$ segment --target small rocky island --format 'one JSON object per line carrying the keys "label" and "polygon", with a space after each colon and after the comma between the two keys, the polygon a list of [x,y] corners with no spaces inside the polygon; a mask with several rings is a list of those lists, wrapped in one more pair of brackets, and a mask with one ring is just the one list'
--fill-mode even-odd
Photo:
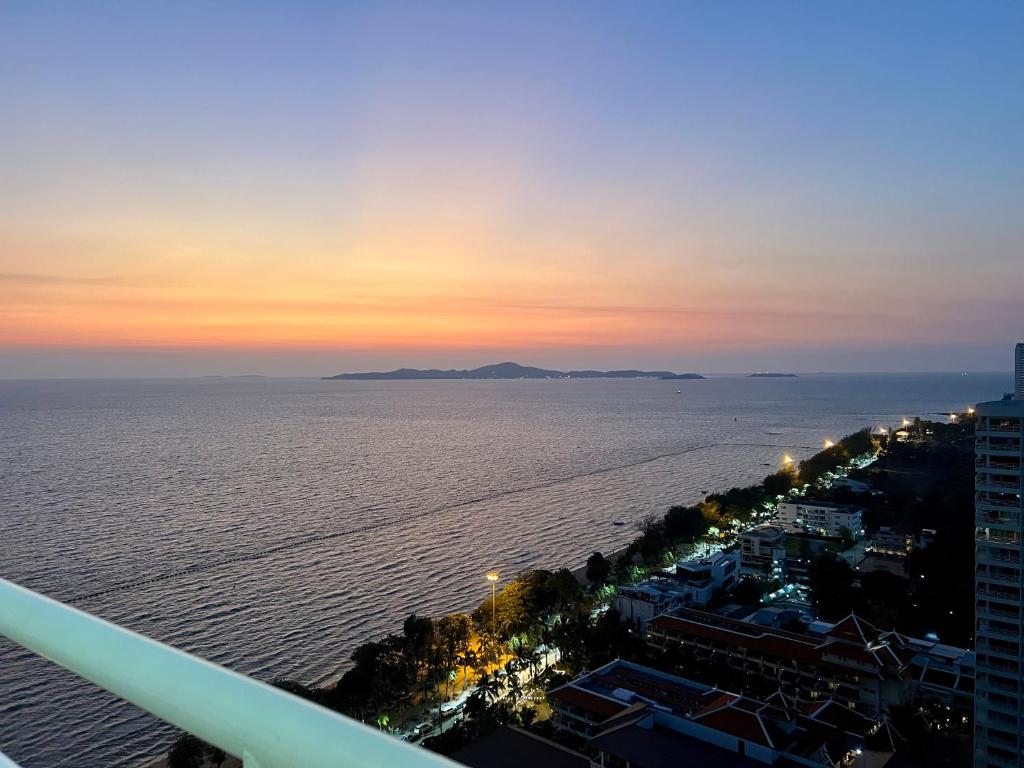
{"label": "small rocky island", "polygon": [[512,361],[468,370],[446,369],[421,369],[403,368],[387,372],[344,373],[324,378],[330,380],[408,380],[431,379],[451,380],[462,379],[592,379],[602,378],[623,379],[663,379],[667,380],[688,379],[704,379],[700,374],[692,373],[677,374],[669,371],[615,370],[609,371],[583,370],[566,372],[521,365]]}
{"label": "small rocky island", "polygon": [[748,377],[757,378],[796,378],[798,374],[789,373],[767,372],[751,373]]}

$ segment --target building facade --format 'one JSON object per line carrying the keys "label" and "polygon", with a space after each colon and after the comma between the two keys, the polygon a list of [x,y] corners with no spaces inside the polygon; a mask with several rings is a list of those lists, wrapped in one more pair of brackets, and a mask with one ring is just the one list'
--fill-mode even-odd
{"label": "building facade", "polygon": [[835,624],[816,622],[802,632],[787,631],[695,610],[685,610],[655,618],[648,625],[648,645],[660,651],[677,648],[692,656],[693,663],[702,664],[722,657],[760,681],[769,681],[800,705],[831,700],[870,717],[880,716],[893,706],[934,701],[968,713],[973,705],[976,660],[970,651],[881,630],[853,615]]}
{"label": "building facade", "polygon": [[802,500],[778,504],[776,522],[789,533],[805,532],[832,537],[841,537],[847,531],[855,540],[863,536],[862,509],[854,506],[821,501]]}
{"label": "building facade", "polygon": [[656,616],[678,608],[706,606],[718,590],[731,588],[735,583],[739,569],[740,550],[732,549],[717,552],[708,557],[680,562],[662,571],[655,572],[651,578],[639,584],[620,587],[616,593],[613,604],[623,620],[637,627],[642,633],[646,632],[647,623]]}
{"label": "building facade", "polygon": [[741,570],[748,572],[762,574],[768,577],[782,577],[786,555],[785,543],[786,535],[784,530],[780,527],[766,524],[740,534]]}
{"label": "building facade", "polygon": [[1024,342],[1017,344],[1015,350],[1015,397],[1019,400],[1024,400]]}
{"label": "building facade", "polygon": [[[1024,457],[1024,399],[1007,399],[981,404],[976,409],[976,624],[977,688],[975,706],[975,768],[1024,768],[1024,711],[1020,702],[1023,695],[1021,631],[1024,606],[1021,589],[1022,498],[1021,468]],[[1024,347],[1017,345],[1016,387],[1019,398],[1024,374],[1021,369]]]}

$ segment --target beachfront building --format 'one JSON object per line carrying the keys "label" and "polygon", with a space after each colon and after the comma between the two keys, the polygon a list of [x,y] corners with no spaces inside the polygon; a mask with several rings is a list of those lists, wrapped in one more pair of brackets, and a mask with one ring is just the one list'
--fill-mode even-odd
{"label": "beachfront building", "polygon": [[764,524],[740,534],[740,563],[741,571],[765,576],[769,578],[782,577],[786,555],[786,534],[783,528],[769,524]]}
{"label": "beachfront building", "polygon": [[833,702],[819,702],[801,707],[779,695],[768,701],[759,701],[618,659],[549,693],[553,724],[559,729],[583,738],[601,766],[628,766],[632,768],[660,768],[685,765],[714,765],[732,768],[759,768],[763,765],[829,767],[883,766],[892,753],[865,750],[865,735],[875,727],[873,721]]}
{"label": "beachfront building", "polygon": [[829,484],[830,488],[836,490],[847,490],[856,493],[870,493],[872,489],[870,485],[862,481],[853,479],[845,476],[839,476],[832,479]]}
{"label": "beachfront building", "polygon": [[770,680],[795,701],[804,704],[832,700],[874,718],[894,705],[932,701],[970,711],[974,684],[974,657],[969,651],[881,630],[853,615],[835,624],[813,622],[801,631],[784,630],[694,610],[685,610],[655,618],[648,625],[648,645],[662,651],[674,648],[684,651],[698,664],[724,657],[729,663],[762,680]]}
{"label": "beachfront building", "polygon": [[739,569],[740,553],[738,549],[719,551],[707,557],[683,561],[663,570],[654,572],[648,580],[636,585],[619,587],[612,604],[624,620],[636,626],[643,634],[649,621],[660,614],[684,607],[701,607],[709,602],[718,590],[731,588],[735,583]]}
{"label": "beachfront building", "polygon": [[875,533],[870,536],[865,551],[869,553],[904,558],[909,554],[913,547],[913,538],[910,534],[896,530],[890,527],[880,527]]}
{"label": "beachfront building", "polygon": [[831,537],[841,537],[848,532],[855,540],[863,536],[862,509],[852,505],[845,505],[822,501],[798,500],[789,502],[783,502],[778,505],[775,523],[782,527],[785,531],[792,533],[804,532]]}
{"label": "beachfront building", "polygon": [[[1024,765],[1024,710],[1021,705],[1024,689],[1021,672],[1024,659],[1021,642],[1021,628],[1024,617],[1024,597],[1021,590],[1022,520],[1024,513],[1021,482],[1024,457],[1024,399],[1009,398],[976,406],[976,621],[977,687],[975,715],[975,768],[1019,768]],[[1022,346],[1017,345],[1017,396],[1022,397]]]}

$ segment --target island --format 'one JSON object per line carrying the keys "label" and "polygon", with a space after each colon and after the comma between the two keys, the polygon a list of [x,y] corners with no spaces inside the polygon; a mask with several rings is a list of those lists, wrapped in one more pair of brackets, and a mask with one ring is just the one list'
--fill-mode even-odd
{"label": "island", "polygon": [[796,378],[798,374],[789,373],[767,372],[751,373],[748,377],[757,378]]}
{"label": "island", "polygon": [[327,380],[414,380],[429,379],[433,380],[480,379],[570,379],[574,378],[589,379],[605,378],[620,379],[701,379],[705,377],[695,373],[677,374],[670,371],[617,370],[606,371],[584,370],[566,372],[521,365],[512,361],[467,370],[449,369],[423,369],[403,368],[386,372],[343,373],[323,378]]}

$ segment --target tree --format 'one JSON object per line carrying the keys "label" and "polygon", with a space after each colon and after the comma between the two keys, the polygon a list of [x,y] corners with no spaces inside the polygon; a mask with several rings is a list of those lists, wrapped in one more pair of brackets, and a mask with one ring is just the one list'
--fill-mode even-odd
{"label": "tree", "polygon": [[586,578],[591,582],[597,584],[603,584],[611,572],[613,566],[599,551],[595,551],[588,559],[586,565]]}
{"label": "tree", "polygon": [[167,764],[168,768],[202,768],[205,751],[204,742],[190,734],[182,734],[173,744],[168,754]]}
{"label": "tree", "polygon": [[692,543],[707,533],[708,525],[699,508],[695,507],[674,506],[669,509],[664,518],[665,532],[669,540],[676,543]]}
{"label": "tree", "polygon": [[845,617],[861,606],[859,591],[853,587],[855,573],[846,561],[840,559],[829,551],[811,561],[809,570],[811,598],[819,615],[825,620],[832,621]]}
{"label": "tree", "polygon": [[792,470],[784,469],[765,478],[763,482],[763,486],[766,494],[773,498],[777,496],[785,495],[793,488],[796,481],[796,475]]}
{"label": "tree", "polygon": [[762,590],[759,582],[752,578],[746,577],[741,580],[734,589],[732,595],[732,599],[741,604],[748,605],[753,605],[760,604],[762,595]]}
{"label": "tree", "polygon": [[212,764],[215,768],[219,768],[227,758],[226,752],[213,745],[207,744],[205,747],[205,755],[208,762]]}
{"label": "tree", "polygon": [[526,706],[520,710],[519,714],[520,722],[522,723],[523,727],[529,729],[535,720],[537,715],[537,711],[534,707]]}
{"label": "tree", "polygon": [[467,647],[463,652],[459,659],[463,672],[462,690],[465,691],[469,681],[468,672],[469,669],[476,669],[479,663],[479,659],[475,650]]}
{"label": "tree", "polygon": [[497,677],[485,672],[481,677],[477,685],[477,689],[474,693],[479,693],[488,701],[492,703],[500,696],[500,683]]}
{"label": "tree", "polygon": [[508,696],[511,700],[513,710],[524,693],[518,674],[521,665],[513,659],[506,662],[504,669],[505,673],[504,681]]}

